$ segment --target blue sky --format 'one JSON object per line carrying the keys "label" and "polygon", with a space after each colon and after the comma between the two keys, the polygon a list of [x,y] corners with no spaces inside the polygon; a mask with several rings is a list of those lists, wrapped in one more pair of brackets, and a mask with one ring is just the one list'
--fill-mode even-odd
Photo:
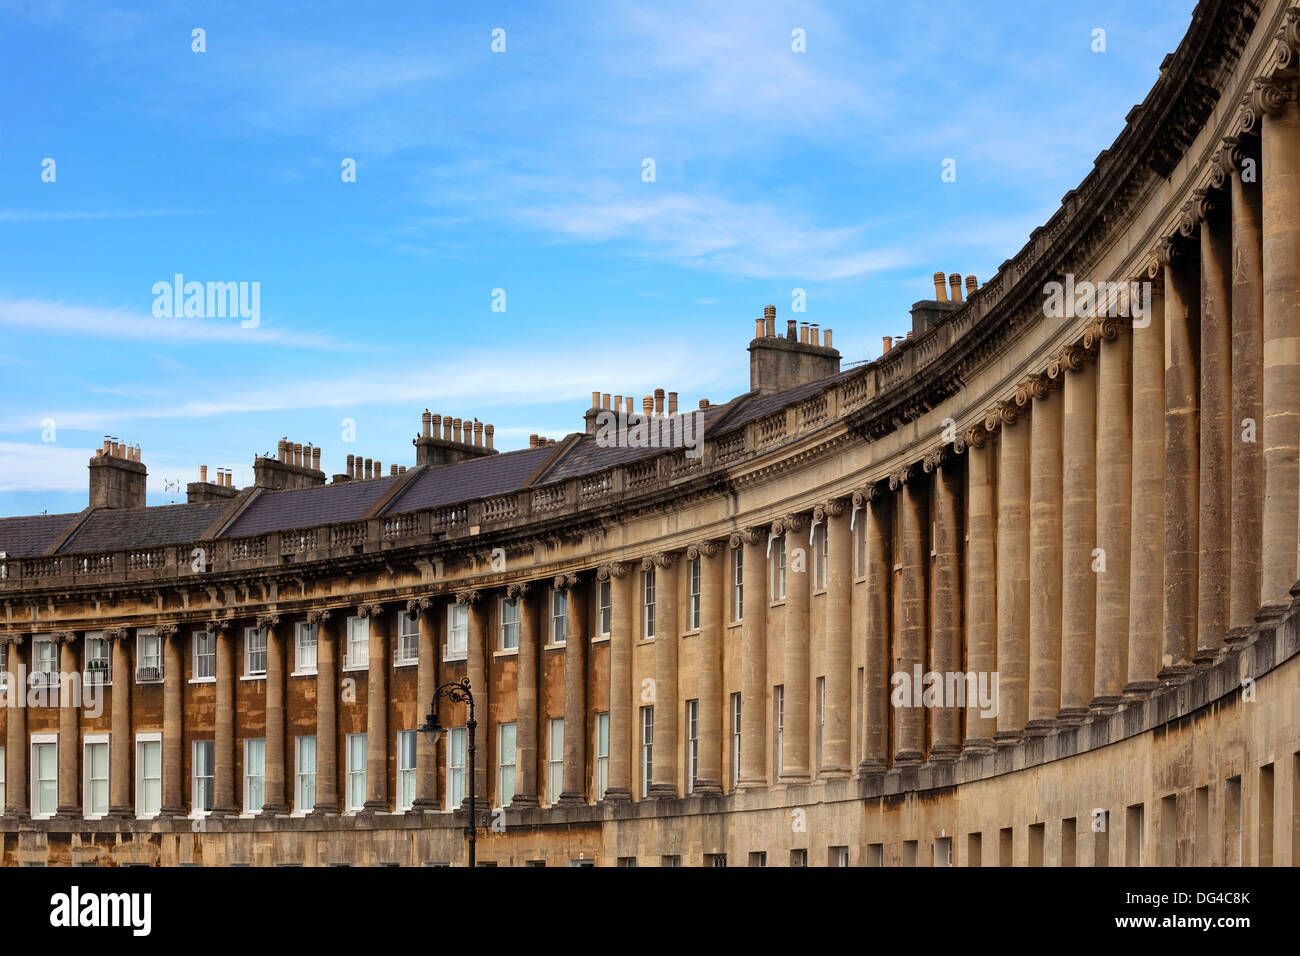
{"label": "blue sky", "polygon": [[[533,431],[557,438],[579,429],[592,389],[639,396],[658,387],[679,391],[685,408],[748,390],[747,345],[763,306],[833,329],[846,362],[878,356],[881,335],[906,332],[910,303],[931,296],[935,269],[989,278],[1086,174],[1187,29],[1194,2],[1043,2],[452,4],[107,4],[0,2],[0,515],[81,510],[87,500],[86,462],[106,434],[142,446],[153,504],[185,499],[166,486],[196,479],[198,465],[233,468],[236,485],[251,483],[251,460],[285,437],[322,446],[326,473],[342,471],[347,453],[410,465],[422,409],[495,423],[499,449],[524,447]],[[154,318],[154,285],[179,273],[188,280],[260,282],[260,325],[249,329],[233,318]],[[791,314],[792,290],[806,290],[807,313]],[[342,441],[344,418],[356,422],[356,442]],[[505,312],[492,311],[493,289],[505,289]],[[193,52],[193,29],[205,30],[206,52]],[[505,30],[505,53],[491,51],[495,28]],[[346,158],[356,161],[356,182],[341,181]],[[956,182],[940,179],[947,158],[956,160]],[[655,160],[655,182],[642,181],[644,159]],[[806,52],[792,51],[793,30],[804,31]],[[1093,30],[1105,31],[1105,52],[1093,52]],[[54,182],[42,182],[44,159],[54,159]]]}

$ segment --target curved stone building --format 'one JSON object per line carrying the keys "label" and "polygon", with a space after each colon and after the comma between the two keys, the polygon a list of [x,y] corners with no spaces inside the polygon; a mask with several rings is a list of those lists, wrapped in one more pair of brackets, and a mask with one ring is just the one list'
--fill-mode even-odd
{"label": "curved stone building", "polygon": [[769,306],[749,342],[752,390],[723,404],[678,411],[675,398],[595,395],[581,433],[498,454],[488,425],[426,414],[411,468],[389,470],[361,458],[327,484],[318,451],[288,442],[255,464],[255,486],[196,481],[186,505],[145,508],[141,452],[110,442],[90,463],[90,506],[84,513],[0,520],[0,632],[8,680],[3,736],[5,864],[462,864],[470,767],[465,704],[438,698],[441,740],[417,733],[440,684],[468,679],[476,704],[477,860],[502,865],[955,865],[1292,864],[1300,860],[1300,587],[1300,107],[1297,102],[1300,8],[1277,0],[1201,0],[1187,34],[1095,168],[989,282],[936,273],[934,297],[912,307],[912,332],[871,363],[843,369],[830,332],[779,321]]}

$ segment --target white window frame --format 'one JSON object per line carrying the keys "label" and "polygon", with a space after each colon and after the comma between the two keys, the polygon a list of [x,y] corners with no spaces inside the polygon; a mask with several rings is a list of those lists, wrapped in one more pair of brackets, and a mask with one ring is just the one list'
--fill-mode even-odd
{"label": "white window frame", "polygon": [[[346,785],[345,796],[345,813],[355,813],[363,809],[367,790],[366,774],[367,756],[367,732],[347,734],[345,738]],[[359,751],[361,767],[357,767],[355,758]],[[360,800],[355,799],[359,788]],[[359,747],[353,745],[358,741]]]}
{"label": "white window frame", "polygon": [[516,791],[517,775],[517,722],[504,722],[498,725],[497,747],[498,753],[498,793],[500,807],[508,806],[513,800]]}
{"label": "white window frame", "polygon": [[786,594],[786,535],[780,535],[773,542],[774,553],[772,563],[771,600],[774,603],[785,600]]}
{"label": "white window frame", "polygon": [[[191,638],[192,646],[192,677],[189,683],[215,683],[217,637],[215,632],[207,630],[197,630],[192,632]],[[211,674],[201,674],[200,670],[210,670]],[[201,661],[207,661],[209,666],[201,667]],[[210,640],[210,650],[205,650],[205,646]]]}
{"label": "white window frame", "polygon": [[445,808],[449,811],[458,810],[465,797],[466,776],[467,734],[466,726],[447,728],[446,744]]}
{"label": "white window frame", "polygon": [[647,799],[653,775],[654,721],[654,705],[646,705],[641,708],[641,720],[642,740],[641,747],[642,769],[642,797]]}
{"label": "white window frame", "polygon": [[499,621],[497,650],[502,651],[517,651],[519,646],[521,623],[519,597],[502,597],[499,601]]}
{"label": "white window frame", "polygon": [[593,793],[597,801],[602,800],[608,787],[609,737],[609,724],[610,714],[606,712],[598,712],[595,716],[595,739],[593,773]]}
{"label": "white window frame", "polygon": [[[344,667],[343,671],[351,671],[368,670],[369,658],[370,617],[348,616],[346,621]],[[355,659],[359,649],[365,649],[360,662]],[[364,641],[358,638],[358,633],[364,630]]]}
{"label": "white window frame", "polygon": [[564,645],[567,641],[568,594],[566,590],[558,588],[551,588],[550,615],[550,645]]}
{"label": "white window frame", "polygon": [[396,803],[398,811],[406,811],[413,808],[416,788],[416,775],[418,756],[418,730],[398,730],[397,735]]}
{"label": "white window frame", "polygon": [[817,717],[818,721],[817,740],[816,765],[819,769],[824,761],[825,743],[825,731],[826,679],[823,675],[816,680],[817,702]]}
{"label": "white window frame", "polygon": [[[315,734],[295,736],[295,763],[294,814],[305,815],[315,809],[315,804],[317,773],[317,738]],[[310,768],[304,768],[304,757],[305,743],[310,739]],[[310,784],[310,801],[305,799],[306,788]]]}
{"label": "white window frame", "polygon": [[[315,675],[318,671],[318,624],[305,621],[300,621],[295,624],[295,642],[294,675]],[[310,655],[310,663],[305,659]]]}
{"label": "white window frame", "polygon": [[740,777],[740,759],[741,755],[743,703],[741,692],[731,694],[732,742],[732,780],[733,788],[738,786]]}
{"label": "white window frame", "polygon": [[[192,740],[191,753],[191,794],[192,816],[201,817],[212,811],[210,807],[206,808],[202,805],[208,801],[215,807],[215,740],[211,738]],[[206,769],[210,772],[204,775],[199,775],[200,765],[199,755],[201,747],[209,753]],[[207,801],[200,799],[200,781],[207,781],[206,792],[209,798]]]}
{"label": "white window frame", "polygon": [[[137,819],[154,819],[161,810],[162,798],[162,732],[137,732],[135,736],[135,811]],[[156,745],[158,777],[146,776],[147,762],[145,754]],[[156,787],[158,808],[150,810],[146,801],[148,790]]]}
{"label": "white window frame", "polygon": [[[141,628],[136,631],[136,655],[135,682],[139,684],[160,683],[164,680],[163,639],[153,628]],[[147,647],[152,647],[155,652],[151,654],[145,652]],[[150,664],[149,661],[156,661],[156,665]]]}
{"label": "white window frame", "polygon": [[775,757],[773,765],[778,777],[783,771],[783,761],[782,757],[783,751],[784,719],[784,685],[777,685],[774,689]]}
{"label": "white window frame", "polygon": [[686,762],[686,793],[693,793],[695,789],[696,778],[698,774],[699,752],[699,699],[686,700],[686,729],[687,733]]}
{"label": "white window frame", "polygon": [[[453,601],[447,606],[447,641],[443,649],[443,661],[463,660],[468,657],[469,606],[458,604]],[[464,619],[458,623],[457,617]]]}
{"label": "white window frame", "polygon": [[744,547],[742,545],[733,549],[731,561],[732,583],[732,596],[731,609],[733,622],[739,622],[743,620],[744,561]]}
{"label": "white window frame", "polygon": [[[252,816],[260,813],[265,806],[266,794],[266,738],[245,738],[243,750],[243,801],[244,815]],[[255,802],[255,789],[260,796],[260,800]],[[255,768],[261,772],[254,773]],[[257,759],[253,760],[256,752]]]}
{"label": "white window frame", "polygon": [[[111,805],[111,757],[110,734],[106,733],[84,734],[82,744],[82,795],[83,817],[87,819],[99,819],[106,815]],[[91,747],[103,748],[104,760],[102,783],[103,793],[102,810],[95,809],[93,797],[93,783],[100,782],[100,778],[93,778],[94,761],[91,755]]]}
{"label": "white window frame", "polygon": [[688,631],[698,631],[701,627],[701,576],[702,572],[701,559],[698,557],[687,562],[688,594]]}
{"label": "white window frame", "polygon": [[397,613],[397,625],[398,631],[393,653],[393,661],[394,667],[400,667],[418,665],[419,651],[419,616],[403,609]]}
{"label": "white window frame", "polygon": [[[33,638],[31,687],[48,687],[57,688],[59,684],[59,649],[52,638]],[[43,663],[42,657],[47,658]]]}
{"label": "white window frame", "polygon": [[0,744],[0,810],[1,812],[6,804],[6,780],[5,773],[6,751],[6,747]]}
{"label": "white window frame", "polygon": [[547,803],[551,805],[556,804],[563,790],[564,736],[564,717],[553,717],[548,719],[547,726]]}
{"label": "white window frame", "polygon": [[656,572],[654,568],[642,571],[642,638],[648,640],[655,638],[655,628]]}
{"label": "white window frame", "polygon": [[598,623],[597,630],[600,637],[609,637],[611,633],[612,621],[612,582],[607,580],[597,582],[597,602],[598,614],[597,619]]}
{"label": "white window frame", "polygon": [[269,640],[267,629],[254,626],[244,628],[244,678],[262,679],[266,678],[268,648]]}
{"label": "white window frame", "polygon": [[[36,733],[30,735],[29,747],[30,801],[30,814],[33,819],[48,819],[54,816],[57,811],[58,801],[58,733]],[[53,763],[54,775],[52,782],[54,794],[53,807],[47,812],[39,810],[41,804],[38,798],[40,783],[50,782],[48,778],[39,777],[39,762],[37,756],[37,747],[54,747],[54,759]]]}
{"label": "white window frame", "polygon": [[813,586],[814,590],[823,590],[827,587],[828,541],[827,525],[823,523],[818,523],[812,532],[813,542],[812,548],[814,565],[814,573]]}
{"label": "white window frame", "polygon": [[[83,637],[83,686],[91,686],[108,687],[112,685],[112,664],[111,643],[104,638],[104,631],[86,631]],[[105,666],[93,668],[92,663],[103,662]],[[101,652],[92,655],[92,649]]]}

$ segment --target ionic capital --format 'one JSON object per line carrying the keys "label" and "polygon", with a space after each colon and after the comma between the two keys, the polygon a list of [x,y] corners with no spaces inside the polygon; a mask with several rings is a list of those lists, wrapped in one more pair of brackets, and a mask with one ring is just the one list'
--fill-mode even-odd
{"label": "ionic capital", "polygon": [[999,402],[989,409],[984,418],[984,430],[990,434],[1000,427],[1012,425],[1018,420],[1018,405],[1013,401],[1005,400]]}
{"label": "ionic capital", "polygon": [[816,521],[825,523],[832,517],[837,517],[846,513],[847,509],[846,499],[840,498],[832,498],[821,504],[814,507],[813,516]]}
{"label": "ionic capital", "polygon": [[274,627],[278,625],[280,619],[278,614],[263,614],[256,617],[256,625],[258,629],[266,630]]}
{"label": "ionic capital", "polygon": [[155,632],[165,640],[169,640],[175,637],[179,632],[179,625],[175,622],[167,622],[156,626]]}
{"label": "ionic capital", "polygon": [[455,597],[456,605],[465,606],[476,604],[481,598],[479,589],[466,589],[456,592]]}
{"label": "ionic capital", "polygon": [[596,577],[598,581],[605,581],[615,579],[621,579],[629,573],[630,565],[625,562],[613,562],[602,565],[597,568]]}
{"label": "ionic capital", "polygon": [[707,558],[712,556],[718,552],[719,546],[716,541],[706,540],[701,542],[691,545],[686,549],[686,555],[688,560],[697,560],[703,557]]}
{"label": "ionic capital", "polygon": [[926,454],[922,460],[922,471],[926,474],[930,474],[937,470],[941,465],[952,457],[950,446],[944,445],[933,449]]}
{"label": "ionic capital", "polygon": [[325,623],[331,616],[331,609],[312,609],[307,612],[307,620],[309,624],[319,625]]}
{"label": "ionic capital", "polygon": [[77,633],[73,631],[60,631],[51,635],[51,638],[55,643],[60,645],[73,643],[77,638]]}
{"label": "ionic capital", "polygon": [[668,568],[673,562],[675,555],[669,552],[660,552],[652,555],[645,556],[642,560],[642,570],[649,571],[658,568]]}
{"label": "ionic capital", "polygon": [[[116,641],[122,641],[127,639],[129,634],[128,629],[121,627],[112,627],[104,630],[104,639],[111,642]],[[222,622],[224,630],[226,625],[227,627],[229,622]]]}
{"label": "ionic capital", "polygon": [[[1255,78],[1254,86],[1249,95],[1249,108],[1255,117],[1266,115],[1273,117],[1280,116],[1287,102],[1295,99],[1296,90],[1293,84],[1276,76]],[[1249,127],[1245,127],[1248,131],[1254,127],[1253,121]]]}
{"label": "ionic capital", "polygon": [[1099,348],[1101,341],[1113,341],[1118,337],[1120,330],[1126,326],[1126,320],[1117,316],[1103,316],[1093,321],[1084,331],[1083,345],[1087,349]]}
{"label": "ionic capital", "polygon": [[579,576],[575,573],[562,573],[556,575],[553,580],[552,587],[558,591],[567,591],[576,587],[581,583]]}
{"label": "ionic capital", "polygon": [[410,598],[406,604],[406,610],[408,614],[413,617],[417,617],[424,612],[430,609],[432,605],[432,599],[428,597]]}
{"label": "ionic capital", "polygon": [[797,533],[803,530],[805,523],[804,516],[797,514],[791,514],[776,520],[772,525],[770,534],[779,536],[789,533]]}
{"label": "ionic capital", "polygon": [[891,491],[898,491],[912,476],[915,468],[915,464],[907,464],[897,469],[888,476],[889,487]]}
{"label": "ionic capital", "polygon": [[767,532],[763,529],[757,528],[744,528],[731,535],[729,542],[729,547],[734,548],[738,548],[748,544],[753,545],[762,543],[765,540]]}
{"label": "ionic capital", "polygon": [[1048,393],[1050,381],[1046,375],[1034,373],[1022,380],[1016,387],[1014,400],[1018,407],[1024,407],[1030,404],[1031,400],[1044,398]]}

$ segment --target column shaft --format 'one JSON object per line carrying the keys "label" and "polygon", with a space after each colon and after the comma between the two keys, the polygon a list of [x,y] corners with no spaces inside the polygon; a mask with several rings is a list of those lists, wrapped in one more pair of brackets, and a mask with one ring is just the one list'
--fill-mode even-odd
{"label": "column shaft", "polygon": [[59,684],[59,721],[57,809],[58,816],[73,817],[80,815],[80,778],[78,770],[81,745],[79,726],[79,707],[71,706],[72,702],[63,700],[62,696],[65,690],[72,690],[71,681],[80,682],[76,636],[70,633],[58,638],[61,678]]}
{"label": "column shaft", "polygon": [[380,812],[389,809],[387,759],[388,753],[388,617],[383,606],[372,605],[369,612],[368,668],[367,675],[366,799],[362,807],[367,811]]}
{"label": "column shaft", "polygon": [[[117,817],[134,816],[134,807],[131,800],[132,784],[131,761],[131,690],[134,678],[131,660],[129,631],[117,631],[112,648],[112,674],[110,764],[110,815]],[[218,701],[218,720],[220,716],[220,705]]]}
{"label": "column shaft", "polygon": [[1232,561],[1232,476],[1231,472],[1233,437],[1231,372],[1232,360],[1232,332],[1230,294],[1232,241],[1230,224],[1222,213],[1209,215],[1200,225],[1201,281],[1200,338],[1200,415],[1198,561],[1198,615],[1197,660],[1212,660],[1223,643],[1228,626]]}
{"label": "column shaft", "polygon": [[611,584],[611,617],[609,693],[610,697],[609,764],[608,784],[604,802],[627,802],[631,800],[633,735],[631,671],[631,641],[634,607],[633,594],[636,575],[629,565],[612,565],[608,571]]}
{"label": "column shaft", "polygon": [[[425,598],[414,601],[411,610],[418,612],[417,719],[423,722],[425,714],[436,709],[434,697],[438,683],[438,624],[441,611],[445,612],[441,605],[435,606],[431,599]],[[437,758],[435,744],[427,733],[418,733],[417,738],[416,790],[412,810],[420,811],[437,809],[436,774]]]}
{"label": "column shaft", "polygon": [[962,708],[947,697],[948,676],[963,671],[960,646],[962,614],[960,533],[958,502],[961,491],[961,461],[950,460],[935,467],[933,472],[934,530],[934,555],[931,606],[932,627],[929,670],[944,676],[945,697],[940,706],[931,710],[931,738],[929,751],[931,759],[951,759],[960,752]]}
{"label": "column shaft", "polygon": [[519,605],[520,631],[516,702],[516,791],[512,805],[533,807],[538,805],[538,697],[539,637],[540,631],[537,586],[522,585],[514,589]]}
{"label": "column shaft", "polygon": [[1105,571],[1098,571],[1094,692],[1094,706],[1109,706],[1120,702],[1128,678],[1129,568],[1130,563],[1132,478],[1131,469],[1131,333],[1123,328],[1112,342],[1102,338],[1098,346],[1098,548],[1102,549]]}
{"label": "column shaft", "polygon": [[1132,334],[1132,440],[1130,598],[1127,690],[1136,691],[1152,688],[1160,668],[1164,630],[1165,572],[1165,461],[1159,450],[1166,447],[1165,424],[1165,302],[1162,283],[1152,283],[1149,315],[1135,319]]}
{"label": "column shaft", "polygon": [[1231,526],[1230,638],[1244,637],[1259,608],[1261,573],[1261,548],[1264,490],[1262,445],[1259,434],[1263,417],[1262,390],[1263,364],[1263,299],[1261,233],[1261,192],[1259,182],[1242,183],[1240,163],[1234,163],[1231,178],[1232,283],[1231,288],[1231,353],[1232,411],[1230,425],[1232,491]]}
{"label": "column shaft", "polygon": [[982,706],[979,700],[968,700],[963,751],[984,752],[992,747],[996,725],[997,688],[992,682],[998,667],[997,585],[996,580],[997,558],[996,538],[997,528],[996,496],[993,478],[993,449],[982,425],[968,431],[966,534],[967,538],[965,647],[966,665],[988,689],[990,706]]}
{"label": "column shaft", "polygon": [[740,789],[762,788],[768,785],[767,769],[766,720],[768,696],[767,667],[766,614],[768,606],[766,535],[755,528],[740,534],[737,546],[743,547],[742,570],[742,626],[741,673],[742,679],[741,720]]}
{"label": "column shaft", "polygon": [[700,549],[700,576],[701,628],[697,666],[699,678],[699,756],[694,792],[709,795],[720,794],[722,790],[722,670],[723,588],[722,575],[728,551],[710,543],[709,547]]}
{"label": "column shaft", "polygon": [[[896,493],[899,522],[899,538],[902,562],[900,616],[894,673],[906,676],[910,687],[925,664],[928,623],[928,604],[926,592],[926,568],[928,551],[925,547],[924,525],[928,484],[917,469]],[[917,762],[925,759],[926,710],[915,703],[915,687],[912,696],[895,709],[895,763]]]}
{"label": "column shaft", "polygon": [[851,767],[850,731],[851,703],[850,679],[852,672],[851,636],[852,632],[853,542],[849,511],[842,502],[831,502],[826,511],[827,559],[825,610],[825,723],[823,752],[819,775],[836,778],[848,777]]}
{"label": "column shaft", "polygon": [[807,524],[799,521],[797,529],[787,528],[785,533],[787,566],[784,618],[785,630],[783,654],[784,668],[784,727],[781,782],[796,784],[810,780],[810,597],[811,575],[809,571]]}
{"label": "column shaft", "polygon": [[316,788],[314,812],[321,813],[339,813],[337,706],[338,702],[337,635],[344,618],[337,612],[321,612],[317,630],[316,733]]}
{"label": "column shaft", "polygon": [[[1164,618],[1165,628],[1161,675],[1170,677],[1191,668],[1197,636],[1197,612],[1199,483],[1196,368],[1194,349],[1195,331],[1199,329],[1199,284],[1197,263],[1192,255],[1181,253],[1165,267],[1165,540],[1164,557],[1165,595]],[[1289,547],[1294,552],[1294,532]]]}
{"label": "column shaft", "polygon": [[162,792],[161,813],[165,815],[183,815],[185,811],[183,749],[182,745],[184,732],[183,697],[184,672],[181,646],[183,638],[181,630],[173,626],[164,636],[164,688]]}
{"label": "column shaft", "polygon": [[568,589],[566,619],[564,726],[564,755],[563,759],[561,804],[583,804],[587,803],[586,790],[586,680],[588,587],[571,576],[572,586]]}
{"label": "column shaft", "polygon": [[679,795],[677,779],[678,667],[677,561],[675,555],[667,555],[662,564],[656,564],[654,672],[655,691],[652,784],[649,791],[650,797],[675,797]]}
{"label": "column shaft", "polygon": [[262,812],[267,815],[288,813],[289,807],[286,799],[285,718],[285,697],[284,634],[275,621],[265,623],[267,654],[266,668],[265,765],[265,799]]}
{"label": "column shaft", "polygon": [[1029,704],[1027,732],[1034,735],[1045,734],[1052,728],[1061,705],[1061,646],[1062,642],[1063,530],[1063,462],[1062,439],[1063,397],[1056,387],[1047,387],[1033,402],[1030,477],[1030,558]]}
{"label": "column shaft", "polygon": [[[29,813],[27,776],[28,752],[26,706],[8,706],[6,716],[6,743],[5,760],[6,780],[4,813],[11,818],[25,818]],[[12,704],[21,698],[24,705],[26,688],[22,682],[27,673],[23,663],[24,638],[15,636],[8,639],[6,666],[9,673],[5,695],[7,703]]]}
{"label": "column shaft", "polygon": [[[1058,719],[1069,722],[1082,721],[1094,692],[1094,661],[1097,569],[1093,552],[1097,541],[1096,505],[1097,435],[1096,428],[1097,370],[1090,358],[1081,356],[1076,370],[1066,370],[1063,386],[1062,510],[1061,703]],[[1164,405],[1160,398],[1160,415]]]}
{"label": "column shaft", "polygon": [[1279,115],[1262,114],[1261,149],[1263,312],[1262,436],[1264,467],[1263,539],[1261,605],[1285,605],[1297,576],[1297,520],[1300,507],[1300,270],[1300,171],[1294,159],[1300,155],[1300,111],[1293,97],[1287,96]]}
{"label": "column shaft", "polygon": [[1030,422],[1023,418],[1020,422],[1004,423],[998,433],[999,453],[997,559],[997,654],[999,681],[999,703],[995,742],[1010,743],[1019,739],[1028,718],[1029,532],[1029,470]]}
{"label": "column shaft", "polygon": [[[475,810],[476,814],[489,805],[488,773],[489,755],[485,745],[490,736],[486,733],[490,712],[490,689],[487,682],[487,650],[488,610],[485,601],[476,594],[469,602],[467,673],[475,705],[475,719],[479,726],[475,733],[474,744],[476,750],[474,775],[475,787]],[[467,785],[463,806],[468,808],[470,792]]]}

